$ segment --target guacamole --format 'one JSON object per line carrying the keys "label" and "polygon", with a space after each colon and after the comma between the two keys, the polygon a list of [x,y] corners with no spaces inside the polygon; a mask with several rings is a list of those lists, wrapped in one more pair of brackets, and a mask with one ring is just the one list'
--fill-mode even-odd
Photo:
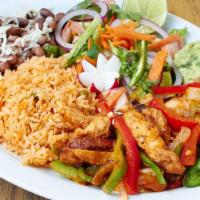
{"label": "guacamole", "polygon": [[187,45],[175,55],[175,64],[179,69],[183,76],[183,79],[184,83],[190,82],[200,77],[200,41],[199,41]]}

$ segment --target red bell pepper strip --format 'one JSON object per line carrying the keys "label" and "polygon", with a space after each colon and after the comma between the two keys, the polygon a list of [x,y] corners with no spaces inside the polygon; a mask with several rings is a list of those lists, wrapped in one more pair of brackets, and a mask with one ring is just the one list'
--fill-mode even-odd
{"label": "red bell pepper strip", "polygon": [[198,82],[192,82],[194,83],[190,83],[183,85],[177,86],[161,87],[154,87],[153,90],[154,94],[163,95],[173,94],[177,94],[181,95],[185,94],[186,90],[190,87],[200,88],[200,83]]}
{"label": "red bell pepper strip", "polygon": [[196,163],[197,155],[197,147],[200,134],[200,126],[198,125],[196,126],[192,129],[192,132],[190,137],[189,137],[184,146],[181,156],[181,161],[182,165],[187,166],[192,166]]}
{"label": "red bell pepper strip", "polygon": [[169,109],[165,107],[163,100],[158,98],[154,98],[149,104],[149,106],[157,109],[161,111],[165,116],[167,120],[169,125],[172,129],[176,131],[180,131],[182,126],[192,129],[197,125],[198,125],[198,122],[195,121],[188,118],[183,117],[178,115],[174,113]]}
{"label": "red bell pepper strip", "polygon": [[124,178],[124,183],[126,187],[128,194],[134,194],[138,193],[138,190],[137,185],[139,176],[140,162],[139,150],[138,149],[137,144],[134,138],[133,137],[131,132],[122,116],[115,116],[114,119],[114,125],[116,128],[121,134],[124,144],[126,148],[126,157],[128,165],[126,174]]}
{"label": "red bell pepper strip", "polygon": [[[114,124],[115,128],[119,131],[122,137],[124,145],[125,145],[126,149],[127,169],[127,171],[124,179],[124,183],[126,187],[128,194],[134,194],[138,193],[137,183],[138,183],[140,164],[140,158],[139,151],[137,147],[137,143],[133,137],[131,132],[122,116],[118,116],[114,115]],[[100,110],[100,112],[104,114],[108,114],[111,110],[108,105],[104,97],[101,95],[99,98],[98,106]]]}

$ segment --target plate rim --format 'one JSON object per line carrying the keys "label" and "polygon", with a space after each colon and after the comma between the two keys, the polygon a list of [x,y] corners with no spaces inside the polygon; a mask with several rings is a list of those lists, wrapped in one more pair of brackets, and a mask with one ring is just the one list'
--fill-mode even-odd
{"label": "plate rim", "polygon": [[[16,180],[15,177],[11,176],[10,176],[7,174],[5,174],[0,171],[0,178],[1,178],[6,181],[24,190],[32,193],[41,197],[48,199],[52,199],[59,200],[54,197],[51,195],[52,194],[45,191],[42,191],[38,188],[34,186],[29,185],[23,182],[23,180]],[[191,23],[193,22],[188,21],[185,19],[174,14],[168,12],[167,17],[167,18],[170,17],[175,18],[182,21],[183,23],[188,24],[199,31],[200,33],[200,27],[199,27],[195,24]],[[179,188],[178,190],[174,190],[173,189],[173,193],[175,191],[177,194],[177,192],[181,192],[180,190],[184,188]],[[155,194],[156,193],[149,193],[149,194],[142,194],[143,197],[143,195],[147,195],[152,196],[150,194]],[[188,191],[194,190],[194,188],[187,188]],[[157,193],[156,194],[162,194],[168,191],[163,191],[165,192],[159,192]],[[0,147],[1,147],[3,146],[0,143]],[[7,150],[4,152],[7,153]],[[5,148],[5,147],[2,148],[6,149]],[[21,164],[20,161],[19,164]],[[199,193],[200,195],[200,190]],[[0,149],[1,152],[1,148]]]}

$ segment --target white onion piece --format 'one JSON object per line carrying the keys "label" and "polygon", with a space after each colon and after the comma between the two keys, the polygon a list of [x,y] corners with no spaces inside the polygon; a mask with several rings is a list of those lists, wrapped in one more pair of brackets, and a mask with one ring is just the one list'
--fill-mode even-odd
{"label": "white onion piece", "polygon": [[116,27],[120,25],[121,24],[121,20],[120,19],[116,19],[111,23],[111,27]]}
{"label": "white onion piece", "polygon": [[152,29],[157,32],[164,38],[168,37],[168,33],[162,28],[158,25],[152,21],[148,19],[143,18],[143,19],[140,20],[140,24],[144,26],[146,26]]}
{"label": "white onion piece", "polygon": [[80,9],[82,10],[73,11],[66,14],[59,22],[57,28],[55,32],[55,38],[58,44],[65,48],[66,50],[70,50],[72,49],[74,45],[70,43],[66,43],[61,37],[61,33],[64,26],[69,20],[77,16],[84,15],[88,15],[93,17],[94,18],[99,18],[100,21],[102,21],[101,17],[100,16],[96,11],[84,9]]}
{"label": "white onion piece", "polygon": [[173,60],[171,56],[168,56],[167,59],[167,61],[172,68],[173,68],[175,75],[175,79],[174,86],[177,86],[182,84],[182,82],[183,78],[181,73],[177,67],[175,65]]}

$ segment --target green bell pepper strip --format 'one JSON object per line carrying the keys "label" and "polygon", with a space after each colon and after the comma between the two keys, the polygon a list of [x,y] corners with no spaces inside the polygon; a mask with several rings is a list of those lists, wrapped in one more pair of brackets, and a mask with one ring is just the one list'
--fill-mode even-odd
{"label": "green bell pepper strip", "polygon": [[135,71],[134,72],[134,73],[129,84],[130,88],[131,87],[137,83],[139,81],[145,70],[146,65],[147,61],[147,42],[145,41],[141,41],[140,50],[140,58],[139,63]]}
{"label": "green bell pepper strip", "polygon": [[172,85],[172,79],[171,75],[169,71],[165,72],[163,72],[162,79],[160,86],[163,87],[168,87]]}
{"label": "green bell pepper strip", "polygon": [[152,169],[156,175],[157,178],[160,184],[166,184],[166,181],[163,175],[161,170],[156,163],[155,163],[147,156],[142,152],[140,152],[140,156],[143,163]]}
{"label": "green bell pepper strip", "polygon": [[200,186],[200,159],[198,159],[195,165],[189,168],[186,173],[183,181],[183,185],[186,187],[195,187]]}
{"label": "green bell pepper strip", "polygon": [[178,155],[176,156],[180,156],[183,148],[183,143],[180,143],[175,149],[175,153]]}
{"label": "green bell pepper strip", "polygon": [[84,169],[82,167],[78,168],[68,165],[58,160],[56,161],[54,161],[50,163],[50,167],[55,171],[67,178],[77,182],[87,182],[91,183],[92,181],[92,177],[87,175],[84,171]]}
{"label": "green bell pepper strip", "polygon": [[105,183],[102,187],[103,191],[106,193],[111,193],[122,180],[125,174],[127,169],[127,165],[123,150],[123,142],[120,134],[117,131],[117,142],[115,146],[114,153],[114,159],[117,163],[115,165],[113,170],[111,174]]}

